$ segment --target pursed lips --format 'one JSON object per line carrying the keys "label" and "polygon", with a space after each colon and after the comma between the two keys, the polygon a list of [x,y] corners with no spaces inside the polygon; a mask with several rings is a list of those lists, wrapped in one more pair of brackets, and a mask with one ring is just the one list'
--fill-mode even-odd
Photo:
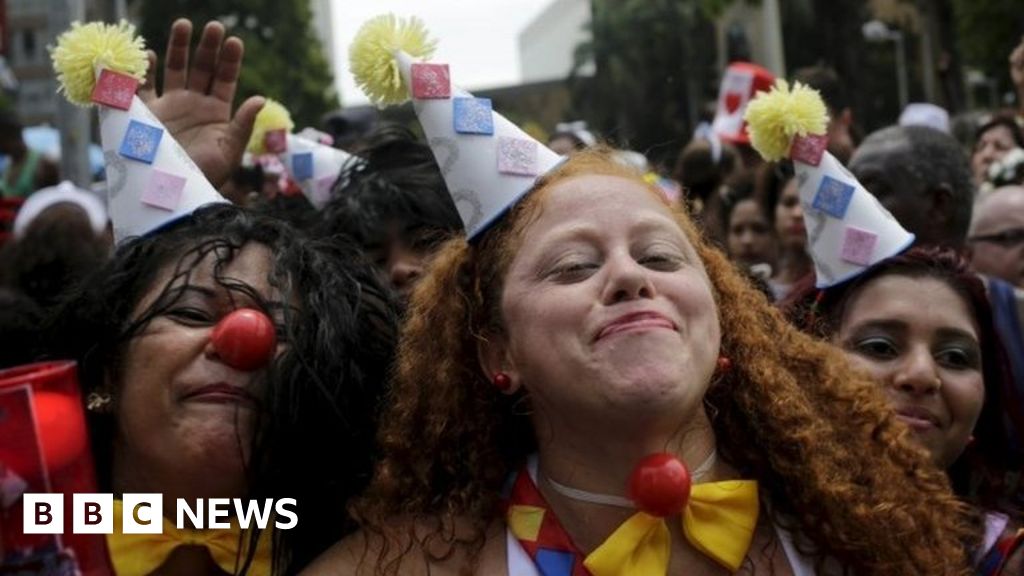
{"label": "pursed lips", "polygon": [[613,334],[635,330],[645,330],[655,328],[662,328],[676,331],[677,327],[675,323],[660,313],[648,311],[627,314],[619,317],[602,327],[599,331],[595,339],[597,341]]}

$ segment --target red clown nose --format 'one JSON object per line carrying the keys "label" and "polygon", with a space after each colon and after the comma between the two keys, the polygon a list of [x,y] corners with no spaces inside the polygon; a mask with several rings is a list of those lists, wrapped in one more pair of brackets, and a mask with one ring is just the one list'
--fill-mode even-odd
{"label": "red clown nose", "polygon": [[241,371],[254,371],[267,365],[273,357],[276,347],[276,331],[273,322],[264,314],[258,310],[243,308],[234,311],[226,316],[214,327],[211,337],[212,344],[219,357],[228,365]]}
{"label": "red clown nose", "polygon": [[691,477],[686,465],[672,454],[664,453],[657,453],[645,457],[634,470],[630,478],[628,490],[629,496],[640,510],[656,517],[668,517],[680,514],[687,504],[691,489]]}

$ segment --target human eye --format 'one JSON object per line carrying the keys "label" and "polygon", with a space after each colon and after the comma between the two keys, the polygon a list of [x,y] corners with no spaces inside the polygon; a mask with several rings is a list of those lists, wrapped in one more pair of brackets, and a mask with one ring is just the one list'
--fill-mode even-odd
{"label": "human eye", "polygon": [[679,269],[683,260],[681,255],[665,251],[653,251],[639,258],[638,262],[642,265],[653,270],[660,271],[673,271]]}
{"label": "human eye", "polygon": [[189,306],[177,306],[168,310],[164,315],[176,322],[187,325],[199,325],[208,324],[213,322],[213,315],[209,312],[203,309]]}
{"label": "human eye", "polygon": [[595,271],[599,268],[599,264],[595,261],[582,258],[573,258],[561,261],[553,267],[548,276],[560,282],[570,283],[581,281],[589,277]]}
{"label": "human eye", "polygon": [[939,350],[935,355],[936,361],[942,366],[956,370],[978,369],[980,365],[980,354],[975,350],[961,346],[953,346]]}
{"label": "human eye", "polygon": [[856,353],[867,358],[881,360],[890,360],[896,358],[899,353],[895,344],[890,338],[879,336],[872,336],[859,339],[853,341],[849,348]]}

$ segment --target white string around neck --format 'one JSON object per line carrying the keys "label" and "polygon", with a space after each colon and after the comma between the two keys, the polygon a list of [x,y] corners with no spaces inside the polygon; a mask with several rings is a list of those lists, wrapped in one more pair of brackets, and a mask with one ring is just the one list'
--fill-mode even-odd
{"label": "white string around neck", "polygon": [[[636,507],[632,500],[622,496],[592,492],[564,485],[545,475],[547,481],[556,492],[568,498],[583,502],[633,509]],[[702,464],[690,475],[693,480],[697,480],[707,474],[714,465],[717,459],[717,450],[713,450]]]}

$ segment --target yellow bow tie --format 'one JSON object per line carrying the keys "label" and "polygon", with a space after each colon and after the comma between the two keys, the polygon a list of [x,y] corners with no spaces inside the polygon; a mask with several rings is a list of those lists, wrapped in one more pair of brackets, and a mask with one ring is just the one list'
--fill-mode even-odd
{"label": "yellow bow tie", "polygon": [[[217,530],[203,530],[179,529],[164,517],[162,534],[123,534],[121,529],[122,501],[114,500],[114,533],[106,536],[110,554],[117,576],[143,576],[152,573],[162,565],[175,548],[185,545],[205,546],[219,567],[230,575],[236,573],[236,561],[244,562],[248,547],[248,534],[242,536],[243,553],[239,555],[240,529],[234,523],[231,529]],[[260,536],[256,551],[247,574],[254,576],[264,576],[270,574],[271,560],[271,538],[266,529]]]}
{"label": "yellow bow tie", "polygon": [[[683,531],[688,541],[698,550],[733,572],[737,570],[746,556],[756,527],[759,510],[757,481],[733,480],[693,485],[688,505],[682,515]],[[639,511],[621,525],[612,535],[585,559],[584,564],[593,576],[652,575],[665,575],[668,571],[670,551],[670,533],[665,520]]]}

